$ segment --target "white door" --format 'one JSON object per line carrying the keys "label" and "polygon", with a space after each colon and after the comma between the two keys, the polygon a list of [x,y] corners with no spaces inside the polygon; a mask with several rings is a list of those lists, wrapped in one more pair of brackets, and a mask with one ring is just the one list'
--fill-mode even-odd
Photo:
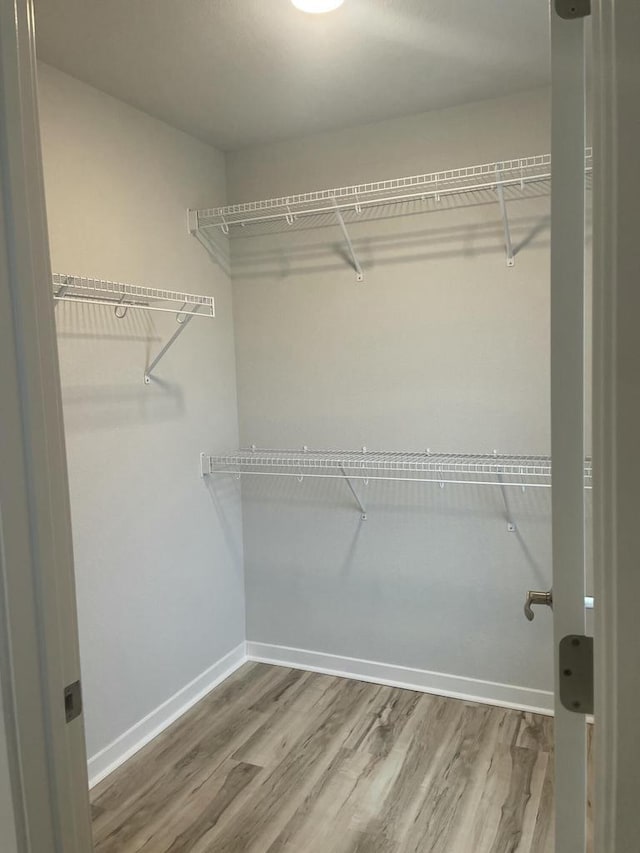
{"label": "white door", "polygon": [[586,782],[587,774],[586,719],[582,705],[570,712],[560,701],[559,679],[576,674],[558,661],[561,638],[585,634],[584,392],[584,338],[585,174],[585,73],[584,38],[585,18],[580,16],[584,2],[551,0],[552,114],[551,288],[551,408],[553,567],[553,615],[555,658],[555,743],[556,853],[583,853],[586,849]]}
{"label": "white door", "polygon": [[0,815],[12,815],[13,827],[0,826],[0,850],[15,848],[22,853],[88,853],[92,848],[83,722],[76,689],[66,690],[80,678],[69,502],[40,145],[36,90],[32,0],[0,0],[0,567],[0,679],[2,683],[0,727],[11,787],[0,784]]}

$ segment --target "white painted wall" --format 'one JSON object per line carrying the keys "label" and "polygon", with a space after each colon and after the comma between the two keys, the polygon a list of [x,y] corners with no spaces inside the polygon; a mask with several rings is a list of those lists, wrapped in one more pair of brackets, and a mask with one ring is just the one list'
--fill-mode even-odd
{"label": "white painted wall", "polygon": [[[367,278],[361,285],[346,261],[338,227],[233,241],[233,263],[241,443],[268,447],[356,448],[485,452],[548,453],[549,440],[549,199],[533,197],[510,205],[517,265],[506,269],[498,204],[489,192],[478,206],[354,226],[351,233]],[[248,639],[546,690],[552,689],[551,614],[542,611],[531,625],[521,613],[526,590],[551,585],[549,490],[508,490],[508,511],[499,489],[461,486],[372,484],[363,490],[370,517],[363,523],[345,485],[337,481],[247,478],[242,482]],[[228,154],[228,192],[234,202],[549,152],[549,92],[541,91]],[[507,516],[516,521],[518,533],[507,533]]]}
{"label": "white painted wall", "polygon": [[238,441],[231,283],[186,230],[186,208],[225,198],[225,163],[221,153],[43,64],[39,70],[43,147],[53,269],[58,271],[215,295],[217,319],[195,319],[157,369],[157,381],[146,387],[142,381],[144,365],[176,327],[173,316],[131,311],[120,322],[108,307],[60,304],[57,313],[72,509],[88,751],[93,756],[243,641],[245,635],[240,504],[233,492],[213,498],[198,477],[198,455],[201,449],[234,447]]}

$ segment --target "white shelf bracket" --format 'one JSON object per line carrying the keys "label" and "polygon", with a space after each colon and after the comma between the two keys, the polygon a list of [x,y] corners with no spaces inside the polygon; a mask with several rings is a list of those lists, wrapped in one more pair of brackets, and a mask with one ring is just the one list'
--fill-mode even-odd
{"label": "white shelf bracket", "polygon": [[345,471],[344,466],[340,466],[343,476],[353,496],[356,501],[361,512],[361,518],[366,521],[367,515],[366,510],[351,480]]}
{"label": "white shelf bracket", "polygon": [[354,248],[341,211],[334,197],[333,200],[337,219],[343,233],[344,238],[352,261],[352,264],[356,272],[356,280],[361,283],[364,279],[364,274],[355,252]]}
{"label": "white shelf bracket", "polygon": [[200,305],[196,305],[192,311],[186,312],[182,310],[176,315],[176,320],[179,326],[146,369],[144,373],[144,383],[150,385],[153,371],[187,326],[200,309]]}
{"label": "white shelf bracket", "polygon": [[507,267],[513,267],[515,263],[514,253],[512,243],[507,208],[505,199],[501,173],[497,173],[496,176],[497,181],[496,188],[503,224],[506,255],[506,263]]}
{"label": "white shelf bracket", "polygon": [[[211,238],[200,229],[198,219],[198,211],[189,209],[187,212],[188,230],[191,235],[196,238],[214,261],[218,264],[225,274],[230,275],[229,262],[220,249]],[[229,234],[229,229],[225,221],[220,227],[224,234]]]}
{"label": "white shelf bracket", "polygon": [[498,479],[500,480],[500,488],[504,505],[506,523],[508,532],[517,533],[517,526],[512,516],[506,491],[502,476],[499,475]]}
{"label": "white shelf bracket", "polygon": [[201,452],[199,458],[200,463],[200,467],[199,474],[201,479],[203,479],[211,473],[211,469],[210,458],[208,454],[204,452]]}

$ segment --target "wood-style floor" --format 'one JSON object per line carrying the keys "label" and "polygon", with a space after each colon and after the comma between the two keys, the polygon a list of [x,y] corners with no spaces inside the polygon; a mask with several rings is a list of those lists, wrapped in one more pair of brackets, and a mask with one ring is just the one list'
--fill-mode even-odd
{"label": "wood-style floor", "polygon": [[329,676],[253,663],[247,664],[91,792],[96,853],[122,851],[160,853],[424,853],[553,853],[553,801],[552,722],[550,718]]}

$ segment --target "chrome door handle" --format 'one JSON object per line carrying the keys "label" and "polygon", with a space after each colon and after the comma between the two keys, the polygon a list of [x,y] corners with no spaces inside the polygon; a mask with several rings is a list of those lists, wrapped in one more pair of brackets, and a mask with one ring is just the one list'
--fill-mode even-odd
{"label": "chrome door handle", "polygon": [[534,612],[532,608],[535,605],[544,605],[552,608],[553,604],[553,598],[552,589],[547,592],[541,591],[529,590],[527,593],[524,609],[525,616],[531,622],[534,618]]}

